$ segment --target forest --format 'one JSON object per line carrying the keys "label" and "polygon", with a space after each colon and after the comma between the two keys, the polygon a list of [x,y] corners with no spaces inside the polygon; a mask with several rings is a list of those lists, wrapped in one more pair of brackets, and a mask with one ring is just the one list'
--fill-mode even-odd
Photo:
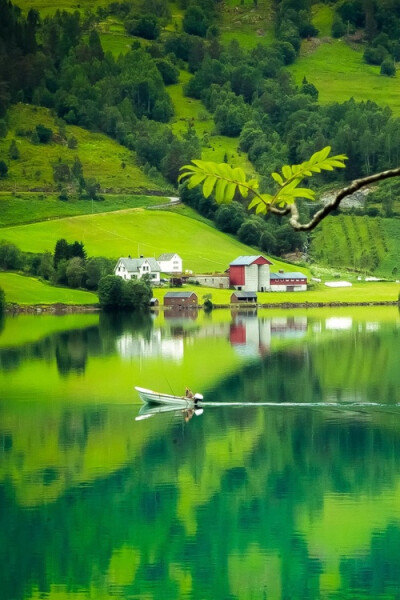
{"label": "forest", "polygon": [[[206,134],[199,138],[194,122],[188,121],[182,134],[173,133],[171,125],[174,109],[168,90],[186,70],[191,76],[183,88],[186,97],[200,100],[212,116],[215,133],[236,139],[238,152],[247,155],[265,188],[269,174],[284,164],[300,164],[314,152],[328,145],[349,157],[346,170],[323,173],[314,181],[318,191],[342,186],[344,182],[398,165],[400,152],[400,119],[392,114],[391,110],[368,100],[358,103],[354,99],[321,106],[317,87],[304,76],[301,86],[295,83],[286,68],[298,59],[302,40],[319,34],[312,22],[312,0],[274,0],[272,13],[274,40],[247,50],[234,40],[227,44],[220,42],[221,2],[210,0],[195,2],[181,0],[179,5],[183,15],[181,31],[168,29],[171,18],[171,5],[165,0],[113,2],[86,12],[60,10],[43,18],[33,7],[25,13],[7,0],[0,0],[0,137],[8,132],[8,108],[19,101],[49,108],[57,118],[58,130],[54,131],[43,126],[17,131],[19,135],[44,148],[51,138],[73,146],[74,140],[65,138],[65,125],[78,125],[90,131],[103,132],[137,154],[137,161],[146,172],[157,174],[176,187],[181,166],[201,156],[202,149],[211,145],[212,139]],[[396,0],[381,1],[344,0],[334,3],[335,13],[332,29],[333,37],[362,30],[365,62],[381,65],[382,77],[396,75],[392,68],[399,55],[400,2]],[[212,219],[221,230],[238,236],[241,241],[278,256],[305,246],[306,235],[290,231],[285,221],[248,215],[244,201],[218,207],[214,201],[183,185],[180,192],[182,199],[203,215]],[[99,191],[99,183],[84,177],[79,165],[62,163],[53,165],[55,187],[64,198],[70,192],[94,198]],[[127,34],[132,38],[130,50],[117,56],[103,50],[98,30],[99,23],[110,15],[121,19]],[[396,213],[392,183],[370,195],[367,206],[358,213],[391,217]],[[18,147],[13,139],[7,156],[0,159],[0,177],[7,177],[8,164],[18,158]],[[301,210],[307,215],[315,209],[304,202]]]}

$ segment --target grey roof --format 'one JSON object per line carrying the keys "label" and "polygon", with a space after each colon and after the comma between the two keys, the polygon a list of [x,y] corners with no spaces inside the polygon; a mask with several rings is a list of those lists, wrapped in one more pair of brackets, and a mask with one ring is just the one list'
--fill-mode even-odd
{"label": "grey roof", "polygon": [[173,258],[176,254],[177,253],[164,253],[160,255],[157,260],[160,261],[167,261]]}
{"label": "grey roof", "polygon": [[256,292],[248,292],[237,291],[233,292],[236,296],[238,298],[256,298],[257,296]]}
{"label": "grey roof", "polygon": [[240,256],[230,263],[230,266],[248,266],[254,263],[254,261],[258,259],[259,258],[264,258],[265,260],[269,260],[267,259],[261,255],[257,255],[255,256]]}
{"label": "grey roof", "polygon": [[192,292],[167,292],[164,297],[170,297],[168,298],[179,297],[188,298],[192,295],[195,294],[196,296],[195,292],[191,291]]}
{"label": "grey roof", "polygon": [[152,272],[161,272],[160,266],[155,258],[149,258],[146,257],[142,258],[135,259],[129,258],[121,258],[119,259],[124,265],[128,272],[137,272],[139,268],[143,265],[143,263],[147,261],[149,265]]}
{"label": "grey roof", "polygon": [[305,274],[298,272],[285,272],[283,273],[270,273],[270,279],[307,279],[307,277]]}

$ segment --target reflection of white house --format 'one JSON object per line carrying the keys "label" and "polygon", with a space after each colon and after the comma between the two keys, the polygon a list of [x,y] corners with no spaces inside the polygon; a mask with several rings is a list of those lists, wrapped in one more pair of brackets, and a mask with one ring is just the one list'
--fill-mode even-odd
{"label": "reflection of white house", "polygon": [[159,256],[157,260],[159,264],[161,271],[165,273],[182,273],[182,258],[178,254],[174,253],[164,253]]}
{"label": "reflection of white house", "polygon": [[152,283],[160,283],[160,274],[161,270],[157,261],[153,258],[147,258],[141,257],[137,259],[127,258],[120,258],[117,263],[116,267],[114,269],[114,274],[127,280],[132,279],[140,279],[145,275],[149,275],[150,279]]}
{"label": "reflection of white house", "polygon": [[161,358],[181,362],[184,355],[184,344],[183,339],[179,339],[167,337],[162,337],[161,330],[153,330],[149,340],[142,337],[136,337],[129,333],[125,333],[118,338],[116,343],[118,352],[124,359],[128,359],[136,357],[148,358],[163,357]]}

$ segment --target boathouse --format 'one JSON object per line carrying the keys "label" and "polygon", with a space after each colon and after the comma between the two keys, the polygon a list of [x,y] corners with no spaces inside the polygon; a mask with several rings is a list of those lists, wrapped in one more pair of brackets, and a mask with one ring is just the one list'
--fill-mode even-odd
{"label": "boathouse", "polygon": [[231,294],[230,302],[233,304],[237,303],[244,304],[250,303],[252,304],[257,303],[257,294],[254,292],[248,292],[236,291]]}
{"label": "boathouse", "polygon": [[198,306],[198,296],[194,292],[190,291],[188,292],[167,292],[164,296],[164,306],[168,306],[182,308],[187,308],[194,307]]}

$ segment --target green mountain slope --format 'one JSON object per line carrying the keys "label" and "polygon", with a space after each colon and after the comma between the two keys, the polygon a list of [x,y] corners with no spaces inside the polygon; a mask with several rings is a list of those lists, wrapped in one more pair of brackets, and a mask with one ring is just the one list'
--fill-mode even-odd
{"label": "green mountain slope", "polygon": [[319,101],[324,104],[335,102],[342,102],[352,98],[358,101],[371,100],[383,106],[388,105],[396,115],[400,115],[400,91],[396,77],[386,77],[379,75],[380,67],[366,64],[363,59],[364,43],[348,43],[345,38],[341,39],[335,39],[331,37],[331,29],[333,18],[333,7],[325,4],[316,4],[313,8],[313,22],[319,31],[318,37],[303,41],[300,56],[288,69],[299,85],[304,77],[316,86],[319,92]]}
{"label": "green mountain slope", "polygon": [[[102,191],[126,192],[161,191],[160,184],[151,180],[136,164],[135,153],[103,134],[90,132],[80,127],[70,125],[66,125],[63,137],[59,134],[59,127],[50,111],[46,108],[20,103],[10,108],[8,112],[9,130],[6,137],[0,139],[0,156],[6,157],[12,140],[15,139],[20,157],[15,160],[7,159],[8,169],[8,176],[0,179],[0,191],[26,190],[37,191],[55,191],[56,187],[53,177],[52,164],[60,160],[72,166],[75,156],[81,161],[85,178],[95,178],[100,184]],[[44,144],[32,144],[32,133],[39,124],[51,129],[54,141]],[[69,148],[65,141],[72,137],[76,139],[76,148]]]}
{"label": "green mountain slope", "polygon": [[383,277],[397,277],[400,267],[400,221],[396,219],[385,219],[355,216],[340,215],[335,217],[330,217],[321,223],[319,227],[314,232],[310,249],[313,259],[327,265],[338,268],[347,268],[362,272],[370,272]]}
{"label": "green mountain slope", "polygon": [[[258,252],[227,235],[204,223],[181,214],[164,211],[133,209],[119,212],[81,216],[12,227],[7,227],[0,230],[0,237],[14,243],[22,250],[35,252],[52,251],[58,239],[64,238],[70,241],[78,240],[84,243],[88,256],[105,256],[113,258],[130,255],[135,256],[140,254],[155,257],[164,252],[176,252],[182,256],[184,269],[205,273],[225,270],[233,259],[240,255],[254,255]],[[283,264],[274,260],[274,267],[278,269]]]}

